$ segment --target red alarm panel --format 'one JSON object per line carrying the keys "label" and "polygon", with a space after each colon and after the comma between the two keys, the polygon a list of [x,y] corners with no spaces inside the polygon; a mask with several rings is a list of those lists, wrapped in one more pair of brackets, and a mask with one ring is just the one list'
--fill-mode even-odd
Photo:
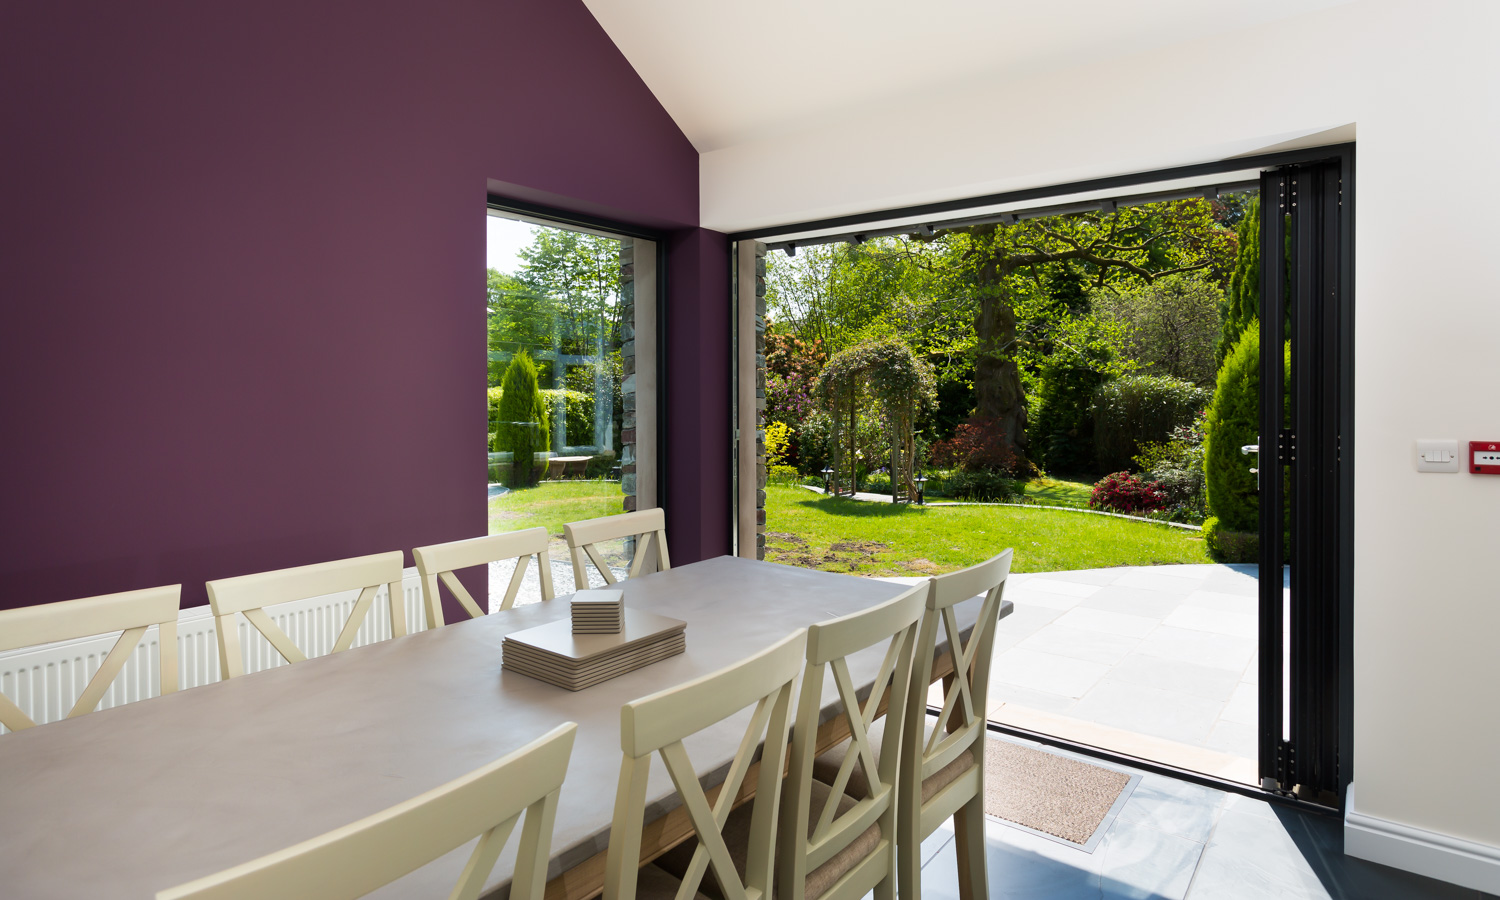
{"label": "red alarm panel", "polygon": [[1477,474],[1493,474],[1500,475],[1500,441],[1470,441],[1469,446],[1471,457],[1470,472]]}

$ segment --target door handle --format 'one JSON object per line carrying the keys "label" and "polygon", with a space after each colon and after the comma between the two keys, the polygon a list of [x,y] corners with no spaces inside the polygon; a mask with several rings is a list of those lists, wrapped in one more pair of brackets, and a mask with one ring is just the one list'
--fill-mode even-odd
{"label": "door handle", "polygon": [[[1240,449],[1242,455],[1248,455],[1252,453],[1258,455],[1260,451],[1260,446],[1258,442],[1254,444],[1242,445]],[[1250,467],[1249,472],[1257,476],[1257,489],[1259,489],[1259,477],[1260,473],[1258,467]]]}

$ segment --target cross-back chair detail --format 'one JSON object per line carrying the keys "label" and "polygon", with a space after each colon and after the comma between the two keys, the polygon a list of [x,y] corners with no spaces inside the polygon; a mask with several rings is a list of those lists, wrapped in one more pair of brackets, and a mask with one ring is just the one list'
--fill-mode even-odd
{"label": "cross-back chair detail", "polygon": [[543,600],[552,600],[555,595],[548,547],[549,535],[545,528],[538,527],[520,531],[437,544],[414,549],[413,555],[421,580],[428,629],[445,625],[441,601],[439,583],[446,586],[472,619],[486,613],[454,574],[456,570],[507,559],[516,559],[516,565],[500,607],[502,611],[513,607],[527,567],[532,558],[537,562]]}
{"label": "cross-back chair detail", "polygon": [[[771,900],[779,799],[793,684],[803,657],[806,635],[801,629],[747,660],[625,705],[621,711],[622,765],[606,864],[604,900],[634,900],[636,896],[646,792],[653,754],[661,757],[690,817],[699,840],[676,891],[676,900],[693,900],[705,874],[711,870],[726,900]],[[755,704],[754,711],[714,802],[710,803],[682,740]],[[740,877],[722,832],[762,741],[744,878]]]}
{"label": "cross-back chair detail", "polygon": [[[873,889],[878,900],[889,900],[893,895],[896,864],[894,849],[900,722],[906,714],[915,641],[927,587],[921,584],[874,608],[810,626],[781,823],[777,883],[780,900],[806,900],[808,878],[879,824],[880,834],[867,856],[820,880],[837,879],[819,889],[818,897],[830,900],[857,900]],[[814,807],[814,759],[824,686],[831,676],[851,732],[851,746],[819,812]],[[868,694],[862,701],[848,669],[847,656],[884,643],[887,650]],[[898,727],[877,750],[870,740],[870,728],[888,691],[891,722]],[[856,764],[865,767],[865,788],[850,806],[841,802]]]}
{"label": "cross-back chair detail", "polygon": [[[917,643],[901,759],[898,839],[900,859],[900,889],[903,900],[920,900],[920,842],[949,817],[955,817],[961,895],[965,898],[984,895],[986,883],[983,837],[983,782],[989,673],[1005,582],[1008,577],[1013,551],[1009,549],[981,564],[932,578]],[[940,634],[945,639],[953,661],[952,675],[945,677],[943,707],[928,734],[927,688]],[[963,641],[954,608],[958,603],[983,595],[980,610],[967,642]],[[941,772],[949,781],[924,801],[923,783]]]}
{"label": "cross-back chair detail", "polygon": [[236,623],[236,612],[244,616],[288,663],[304,662],[307,657],[263,609],[268,606],[352,589],[360,592],[331,652],[340,652],[351,647],[381,585],[386,585],[393,638],[406,634],[403,589],[403,556],[399,550],[365,556],[210,581],[206,585],[214,617],[220,656],[221,677],[228,679],[243,674],[243,661]]}
{"label": "cross-back chair detail", "polygon": [[657,571],[664,571],[670,568],[665,529],[665,518],[663,510],[655,508],[622,514],[596,518],[564,525],[564,535],[570,550],[576,588],[583,591],[589,588],[586,558],[593,563],[608,585],[618,582],[595,545],[603,541],[635,537],[637,541],[627,577],[633,578],[641,574],[645,561],[654,554]]}
{"label": "cross-back chair detail", "polygon": [[294,846],[157,894],[157,900],[245,900],[274,897],[283,900],[355,900],[478,838],[450,900],[477,899],[502,850],[524,816],[510,891],[512,900],[542,900],[559,791],[563,782],[578,726],[570,721],[505,757],[403,803]]}
{"label": "cross-back chair detail", "polygon": [[[151,624],[159,627],[160,686],[162,695],[178,690],[177,626],[181,585],[171,585],[0,611],[0,652],[70,639],[106,634],[119,630],[121,634],[66,716],[70,718],[94,711]],[[6,696],[0,693],[0,724],[15,732],[37,724]]]}

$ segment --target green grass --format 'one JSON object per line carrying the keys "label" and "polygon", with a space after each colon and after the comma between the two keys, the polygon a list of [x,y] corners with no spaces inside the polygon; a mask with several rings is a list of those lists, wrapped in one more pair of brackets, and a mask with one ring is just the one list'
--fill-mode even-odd
{"label": "green grass", "polygon": [[983,506],[922,508],[824,497],[795,487],[771,485],[767,489],[767,560],[819,569],[873,575],[923,575],[950,571],[980,562],[1008,547],[1014,547],[1013,572],[1056,571],[1131,565],[1210,563],[1200,533],[1158,524],[1036,508]]}
{"label": "green grass", "polygon": [[1092,485],[1088,483],[1070,481],[1046,477],[1031,480],[1026,486],[1026,498],[1042,505],[1062,506],[1087,508],[1092,491]]}
{"label": "green grass", "polygon": [[565,523],[623,512],[623,497],[619,482],[598,480],[546,481],[534,487],[509,491],[489,502],[489,532],[493,534],[541,526],[548,529],[549,534],[559,536]]}

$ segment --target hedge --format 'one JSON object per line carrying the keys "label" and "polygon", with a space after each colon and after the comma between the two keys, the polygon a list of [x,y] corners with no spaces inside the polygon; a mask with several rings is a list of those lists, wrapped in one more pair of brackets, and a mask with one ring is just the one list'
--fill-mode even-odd
{"label": "hedge", "polygon": [[1211,400],[1210,392],[1184,380],[1169,376],[1131,375],[1102,384],[1095,393],[1092,408],[1094,429],[1095,463],[1104,472],[1127,471],[1145,444],[1165,442],[1176,426],[1190,424]]}
{"label": "hedge", "polygon": [[550,421],[556,422],[560,413],[566,416],[564,443],[569,446],[584,446],[593,445],[595,436],[594,430],[595,406],[593,394],[567,389],[547,389],[540,392],[547,402]]}

